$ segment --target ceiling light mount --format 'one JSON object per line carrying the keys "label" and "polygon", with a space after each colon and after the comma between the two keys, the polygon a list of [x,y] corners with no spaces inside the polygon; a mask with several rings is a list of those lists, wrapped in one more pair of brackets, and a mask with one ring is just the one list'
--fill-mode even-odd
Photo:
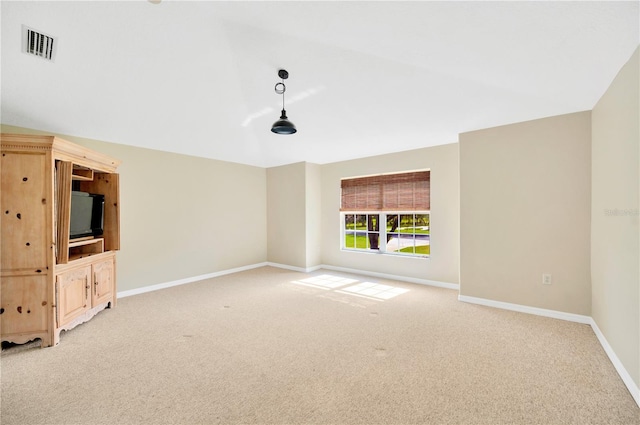
{"label": "ceiling light mount", "polygon": [[275,85],[275,90],[276,94],[282,94],[282,109],[280,119],[273,124],[271,130],[273,133],[280,134],[293,134],[297,132],[295,125],[287,119],[286,112],[284,102],[284,95],[286,88],[284,81],[289,75],[287,71],[283,69],[278,70],[278,76],[283,80]]}

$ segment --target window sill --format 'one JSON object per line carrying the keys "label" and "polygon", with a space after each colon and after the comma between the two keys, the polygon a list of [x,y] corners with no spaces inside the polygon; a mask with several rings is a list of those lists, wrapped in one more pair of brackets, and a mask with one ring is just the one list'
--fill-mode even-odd
{"label": "window sill", "polygon": [[367,250],[357,249],[341,248],[340,250],[343,252],[364,254],[375,255],[379,255],[395,257],[399,258],[420,259],[429,259],[431,255],[414,255],[402,254],[391,252],[382,252],[379,250]]}

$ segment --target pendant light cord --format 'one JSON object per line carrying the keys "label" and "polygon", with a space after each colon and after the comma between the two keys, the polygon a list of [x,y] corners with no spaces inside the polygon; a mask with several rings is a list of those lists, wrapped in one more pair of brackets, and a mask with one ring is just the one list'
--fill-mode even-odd
{"label": "pendant light cord", "polygon": [[[281,81],[275,85],[275,90],[276,94],[282,94],[282,109],[280,119],[272,125],[271,132],[278,134],[293,134],[297,132],[297,130],[294,124],[287,119],[285,108],[285,98],[286,86],[284,80],[288,78],[288,72],[283,69],[278,70],[278,75],[281,79]],[[281,85],[283,87],[277,87]]]}

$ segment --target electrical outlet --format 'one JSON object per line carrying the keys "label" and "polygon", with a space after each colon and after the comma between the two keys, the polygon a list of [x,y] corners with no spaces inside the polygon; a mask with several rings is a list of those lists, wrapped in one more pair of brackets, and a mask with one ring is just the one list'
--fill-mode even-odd
{"label": "electrical outlet", "polygon": [[543,284],[550,285],[552,282],[552,278],[551,274],[544,274],[543,272],[542,278],[542,282]]}

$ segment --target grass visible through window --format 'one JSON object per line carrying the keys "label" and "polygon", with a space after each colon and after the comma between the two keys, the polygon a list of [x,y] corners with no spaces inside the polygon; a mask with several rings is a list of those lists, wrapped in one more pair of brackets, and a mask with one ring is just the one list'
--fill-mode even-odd
{"label": "grass visible through window", "polygon": [[351,248],[366,249],[369,247],[368,243],[368,239],[365,235],[361,235],[345,234],[345,247]]}
{"label": "grass visible through window", "polygon": [[[415,254],[424,255],[430,255],[430,245],[420,245],[415,247]],[[413,248],[414,247],[407,247],[399,250],[396,252],[414,253]]]}

